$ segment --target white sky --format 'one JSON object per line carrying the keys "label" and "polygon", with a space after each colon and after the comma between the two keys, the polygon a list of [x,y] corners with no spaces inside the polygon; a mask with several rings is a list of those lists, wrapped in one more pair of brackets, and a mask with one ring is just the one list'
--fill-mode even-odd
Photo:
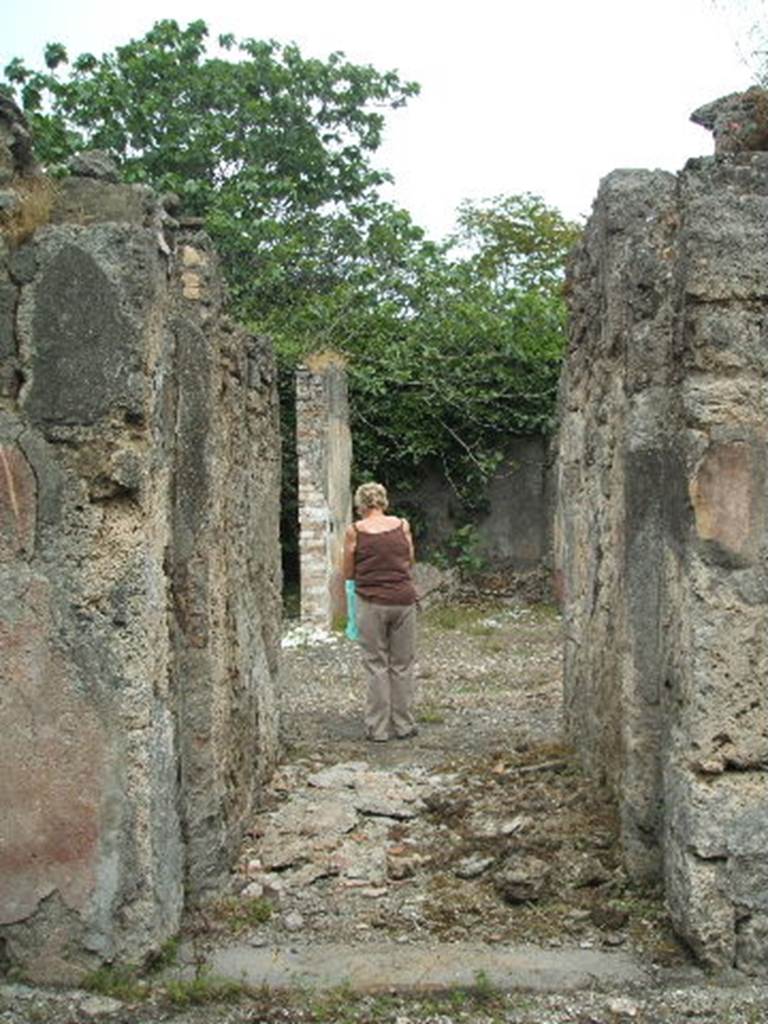
{"label": "white sky", "polygon": [[535,192],[573,218],[588,213],[600,178],[616,167],[680,169],[688,157],[713,152],[710,134],[688,122],[689,112],[703,103],[751,84],[750,72],[737,55],[734,26],[706,0],[467,0],[463,2],[418,0],[253,0],[250,4],[231,1],[169,0],[106,4],[101,0],[11,0],[13,13],[0,38],[1,67],[15,54],[37,62],[47,41],[63,42],[72,56],[85,50],[99,54],[146,32],[159,18],[174,18],[183,24],[201,17],[208,23],[213,40],[220,33],[297,42],[305,55],[323,57],[340,49],[353,61],[399,71],[402,78],[420,82],[423,92],[403,110],[391,112],[379,163],[395,173],[396,183],[391,196],[436,238],[451,230],[456,206],[464,197],[478,199],[501,193]]}

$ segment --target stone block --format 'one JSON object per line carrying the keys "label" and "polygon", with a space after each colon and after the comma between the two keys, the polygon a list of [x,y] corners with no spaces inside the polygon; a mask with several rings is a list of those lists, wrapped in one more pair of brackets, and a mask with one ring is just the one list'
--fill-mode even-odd
{"label": "stone block", "polygon": [[[706,782],[689,774],[674,773],[669,778],[669,795],[674,798],[676,810],[675,819],[669,818],[666,851],[667,896],[672,914],[680,930],[703,961],[717,968],[736,966],[758,972],[764,965],[765,953],[754,940],[754,929],[768,912],[768,859],[764,839],[768,818],[768,778],[760,773],[728,773]],[[745,938],[750,931],[749,921],[754,922],[750,939]]]}
{"label": "stone block", "polygon": [[56,191],[52,223],[90,227],[99,223],[126,224],[140,227],[149,225],[156,216],[157,205],[154,193],[147,186],[137,185],[114,184],[88,177],[73,177],[62,180]]}
{"label": "stone block", "polygon": [[201,299],[203,295],[203,282],[201,277],[198,273],[191,271],[185,271],[182,275],[183,296],[187,299],[196,301]]}
{"label": "stone block", "polygon": [[763,460],[758,452],[746,441],[711,443],[697,468],[689,487],[698,538],[707,544],[715,559],[729,564],[744,565],[753,560],[757,553],[762,534],[764,511],[764,481]]}
{"label": "stone block", "polygon": [[768,317],[764,310],[754,308],[748,303],[731,303],[726,306],[719,304],[707,305],[691,304],[686,308],[683,334],[684,344],[681,348],[681,356],[692,371],[722,378],[739,371],[763,377],[768,374]]}
{"label": "stone block", "polygon": [[205,266],[207,262],[206,254],[202,251],[189,245],[184,245],[181,249],[181,261],[184,268],[192,268]]}
{"label": "stone block", "polygon": [[15,311],[17,299],[17,289],[9,282],[0,280],[0,361],[16,355],[15,320]]}
{"label": "stone block", "polygon": [[136,324],[125,312],[126,298],[104,269],[93,246],[80,243],[73,237],[54,252],[39,277],[24,298],[24,317],[28,325],[25,345],[31,382],[24,395],[23,408],[34,424],[91,425],[111,415],[141,416],[143,412],[143,343]]}
{"label": "stone block", "polygon": [[0,563],[9,562],[20,556],[30,557],[34,549],[37,513],[37,483],[32,469],[18,446],[0,444]]}
{"label": "stone block", "polygon": [[768,219],[768,196],[719,192],[694,198],[686,207],[681,243],[686,263],[685,287],[687,295],[700,301],[759,300],[768,293],[768,241],[764,227]]}
{"label": "stone block", "polygon": [[119,174],[117,165],[107,152],[102,150],[88,150],[75,154],[68,160],[68,169],[72,175],[95,179],[112,183],[119,183]]}
{"label": "stone block", "polygon": [[4,719],[15,727],[5,733],[0,776],[0,802],[3,808],[0,830],[0,924],[14,923],[32,915],[40,902],[56,891],[71,910],[86,911],[98,870],[103,776],[108,769],[106,736],[96,710],[78,693],[65,655],[53,648],[52,595],[45,578],[23,573],[14,578],[6,567],[2,570],[3,618],[1,629],[6,673],[3,704]]}
{"label": "stone block", "polygon": [[[768,914],[761,912],[740,915],[736,923],[736,943],[734,964],[736,968],[748,974],[757,975],[765,974],[761,969],[765,962],[765,950],[768,945]],[[764,875],[760,882],[765,886],[766,882]]]}

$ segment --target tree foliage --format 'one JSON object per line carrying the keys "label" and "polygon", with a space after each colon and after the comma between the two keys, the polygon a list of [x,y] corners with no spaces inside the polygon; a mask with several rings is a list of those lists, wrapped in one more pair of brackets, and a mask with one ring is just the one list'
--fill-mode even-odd
{"label": "tree foliage", "polygon": [[360,420],[358,455],[364,467],[387,466],[387,476],[398,483],[414,477],[426,459],[439,462],[460,497],[471,507],[483,484],[505,455],[512,435],[547,432],[551,429],[565,334],[565,308],[561,289],[565,258],[580,230],[537,197],[528,194],[462,204],[458,235],[442,247],[420,246],[394,316],[359,333],[362,340],[351,366],[355,416]]}
{"label": "tree foliage", "polygon": [[546,205],[540,197],[528,194],[498,196],[478,203],[466,201],[460,205],[458,213],[459,238],[470,246],[474,255],[472,266],[475,271],[501,289],[533,290],[553,294],[561,286],[565,256],[580,235],[578,226],[565,220],[558,210]]}
{"label": "tree foliage", "polygon": [[299,306],[307,295],[333,287],[366,242],[368,224],[378,214],[378,189],[390,177],[372,164],[371,156],[381,143],[385,109],[401,107],[419,88],[413,83],[402,83],[396,73],[348,63],[341,53],[332,53],[326,61],[304,58],[296,46],[252,39],[238,42],[229,34],[218,38],[221,55],[209,56],[206,49],[208,29],[198,20],[183,28],[171,20],[159,22],[143,37],[98,58],[85,52],[71,62],[60,43],[45,48],[45,70],[32,70],[16,58],[4,70],[31,123],[40,159],[48,165],[59,163],[76,150],[88,147],[108,150],[119,163],[124,181],[148,182],[161,191],[177,192],[187,212],[205,216],[225,259],[233,296],[241,315],[256,320],[281,307]]}
{"label": "tree foliage", "polygon": [[419,89],[395,74],[349,63],[340,52],[323,61],[305,58],[295,46],[221,35],[211,56],[205,22],[160,21],[143,37],[98,58],[86,52],[71,61],[60,43],[45,48],[45,66],[35,71],[16,58],[5,69],[6,85],[22,104],[34,130],[40,160],[53,166],[83,147],[107,149],[119,163],[124,180],[178,193],[186,212],[203,216],[223,258],[236,313],[254,328],[273,335],[281,362],[285,398],[293,367],[310,349],[335,348],[348,354],[356,457],[359,471],[402,486],[427,458],[439,461],[459,494],[470,500],[504,454],[509,435],[546,430],[551,420],[564,336],[564,312],[560,288],[565,255],[579,229],[534,195],[503,196],[459,207],[457,234],[440,245],[428,240],[407,212],[383,201],[379,188],[390,178],[372,162],[382,138],[385,112],[404,105]]}

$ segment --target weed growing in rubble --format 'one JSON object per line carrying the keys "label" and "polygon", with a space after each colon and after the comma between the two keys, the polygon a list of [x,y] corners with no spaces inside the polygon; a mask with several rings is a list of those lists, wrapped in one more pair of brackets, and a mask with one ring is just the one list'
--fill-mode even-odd
{"label": "weed growing in rubble", "polygon": [[424,724],[443,724],[445,721],[445,714],[436,706],[431,704],[427,704],[418,709],[417,716],[419,723]]}
{"label": "weed growing in rubble", "polygon": [[269,901],[259,897],[248,898],[238,897],[228,897],[218,902],[213,909],[214,914],[233,932],[238,933],[265,923],[270,919],[272,912],[272,905]]}
{"label": "weed growing in rubble", "polygon": [[[294,998],[292,1007],[297,1018],[311,1024],[389,1024],[394,1020],[401,1019],[416,1021],[449,1020],[478,1020],[477,1013],[482,1010],[482,1020],[489,1024],[501,1021],[504,1017],[497,1017],[495,1011],[502,1011],[508,1003],[507,997],[493,986],[484,971],[476,971],[474,984],[459,986],[427,995],[389,994],[359,994],[346,984],[324,992],[305,992],[302,997]],[[451,1011],[451,1017],[446,1016],[446,1009]]]}
{"label": "weed growing in rubble", "polygon": [[531,604],[529,611],[534,622],[538,622],[557,621],[561,616],[560,610],[556,605],[542,602]]}
{"label": "weed growing in rubble", "polygon": [[425,625],[441,630],[459,631],[476,629],[481,621],[495,612],[499,612],[501,608],[484,605],[452,604],[450,605],[442,605],[429,610],[424,617]]}
{"label": "weed growing in rubble", "polygon": [[492,1001],[497,995],[495,987],[484,970],[478,970],[474,972],[474,983],[472,992],[476,1001],[483,1003]]}
{"label": "weed growing in rubble", "polygon": [[354,1021],[356,1016],[355,1010],[362,997],[353,991],[348,981],[319,995],[311,1004],[311,1010],[318,1021],[329,1020],[337,1021],[341,1024]]}
{"label": "weed growing in rubble", "polygon": [[149,986],[139,978],[138,968],[130,965],[111,964],[102,966],[85,977],[82,982],[82,986],[86,991],[127,1002],[135,1002],[146,999],[149,994]]}
{"label": "weed growing in rubble", "polygon": [[146,963],[146,969],[149,974],[155,974],[159,973],[175,964],[177,960],[181,944],[181,936],[172,936],[153,954],[151,954]]}
{"label": "weed growing in rubble", "polygon": [[247,987],[242,983],[231,979],[219,978],[204,972],[190,979],[175,979],[168,981],[164,987],[165,996],[168,1002],[177,1007],[185,1007],[216,1003],[226,1003],[237,1002],[247,994]]}

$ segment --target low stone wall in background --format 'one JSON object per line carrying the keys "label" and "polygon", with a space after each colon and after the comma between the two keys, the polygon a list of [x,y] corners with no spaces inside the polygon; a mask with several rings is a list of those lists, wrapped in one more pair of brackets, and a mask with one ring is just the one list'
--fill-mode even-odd
{"label": "low stone wall in background", "polygon": [[[549,561],[553,514],[553,502],[550,487],[548,439],[538,435],[512,437],[508,443],[508,455],[490,480],[481,499],[484,509],[470,518],[476,525],[477,551],[485,565],[523,571],[537,568]],[[417,556],[427,558],[450,549],[452,536],[467,520],[467,514],[459,498],[439,465],[426,463],[421,469],[419,484],[406,490],[392,489],[392,503],[397,512],[411,518],[417,533]]]}

